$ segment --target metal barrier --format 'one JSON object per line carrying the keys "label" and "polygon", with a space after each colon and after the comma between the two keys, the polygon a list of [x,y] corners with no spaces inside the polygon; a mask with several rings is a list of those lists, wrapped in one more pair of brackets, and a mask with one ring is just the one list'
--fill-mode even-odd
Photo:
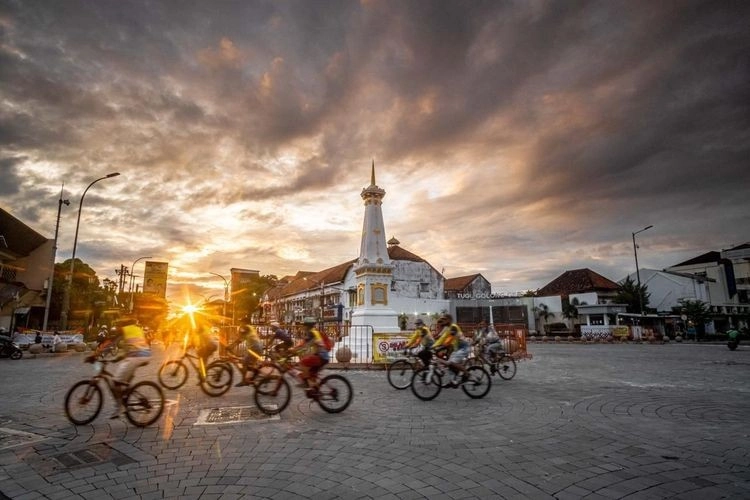
{"label": "metal barrier", "polygon": [[372,326],[368,325],[355,326],[334,324],[324,326],[323,331],[335,341],[335,345],[331,354],[332,358],[331,363],[341,363],[357,365],[369,365],[373,363],[373,340],[374,330]]}
{"label": "metal barrier", "polygon": [[[358,366],[362,367],[374,365],[383,366],[393,359],[396,354],[400,355],[405,340],[414,332],[410,331],[404,331],[393,334],[376,334],[373,327],[369,325],[355,326],[330,323],[319,329],[335,341],[331,354],[331,363],[338,363],[347,366]],[[513,324],[495,324],[495,329],[504,345],[505,352],[510,353],[516,360],[529,359],[533,356],[527,352],[527,345],[526,338],[527,330],[525,326]],[[272,342],[273,331],[266,325],[255,325],[260,337]],[[302,327],[297,327],[290,330],[296,341],[300,341],[302,334]],[[229,338],[237,338],[236,328]]]}

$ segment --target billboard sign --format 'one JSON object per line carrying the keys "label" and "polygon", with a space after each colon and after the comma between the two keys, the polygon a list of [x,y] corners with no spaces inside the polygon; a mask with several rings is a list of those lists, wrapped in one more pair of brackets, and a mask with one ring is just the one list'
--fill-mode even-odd
{"label": "billboard sign", "polygon": [[164,298],[167,284],[168,263],[164,262],[146,261],[145,266],[143,288],[143,293],[153,294]]}

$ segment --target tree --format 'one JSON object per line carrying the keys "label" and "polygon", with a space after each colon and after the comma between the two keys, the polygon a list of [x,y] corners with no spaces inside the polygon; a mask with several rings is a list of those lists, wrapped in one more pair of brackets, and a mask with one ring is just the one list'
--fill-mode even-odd
{"label": "tree", "polygon": [[250,316],[258,310],[261,299],[266,290],[276,285],[278,278],[274,275],[264,275],[251,281],[242,289],[232,293],[232,300],[234,303],[236,318],[241,318],[245,316]]}
{"label": "tree", "polygon": [[537,321],[542,320],[539,325],[541,333],[544,334],[544,329],[543,324],[547,323],[549,318],[553,317],[556,315],[549,311],[549,307],[543,303],[541,303],[533,308],[533,312]]}
{"label": "tree", "polygon": [[586,305],[586,302],[582,302],[577,298],[573,298],[572,301],[565,300],[562,305],[563,313],[563,317],[571,321],[571,327],[574,328],[579,315],[578,313],[577,306],[582,305]]}
{"label": "tree", "polygon": [[632,313],[641,313],[641,302],[643,306],[643,313],[647,312],[650,297],[650,293],[647,292],[647,287],[642,284],[640,286],[633,281],[629,276],[623,284],[615,297],[615,301],[618,303],[627,305],[627,312]]}
{"label": "tree", "polygon": [[699,300],[681,299],[677,302],[681,305],[676,308],[680,314],[686,315],[690,324],[695,325],[697,337],[702,337],[705,333],[705,325],[710,319],[709,306],[704,302]]}

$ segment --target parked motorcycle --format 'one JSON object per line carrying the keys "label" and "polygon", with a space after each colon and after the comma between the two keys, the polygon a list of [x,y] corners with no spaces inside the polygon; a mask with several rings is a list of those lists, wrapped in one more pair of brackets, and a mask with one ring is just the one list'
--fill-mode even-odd
{"label": "parked motorcycle", "polygon": [[0,337],[0,357],[8,357],[13,360],[22,359],[23,353],[20,347],[8,337]]}
{"label": "parked motorcycle", "polygon": [[739,333],[736,329],[732,329],[726,332],[729,339],[727,344],[729,349],[733,351],[738,347],[740,339],[739,338]]}

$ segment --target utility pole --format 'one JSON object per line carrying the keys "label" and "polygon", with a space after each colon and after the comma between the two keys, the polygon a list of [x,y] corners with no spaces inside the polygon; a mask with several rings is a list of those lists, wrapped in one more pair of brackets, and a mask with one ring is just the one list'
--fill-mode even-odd
{"label": "utility pole", "polygon": [[70,206],[69,199],[63,199],[64,182],[63,182],[58,203],[58,207],[52,254],[50,274],[48,280],[46,303],[43,321],[42,331],[47,331],[53,286],[58,237],[61,212],[62,205]]}
{"label": "utility pole", "polygon": [[126,279],[130,274],[128,267],[121,264],[120,269],[115,271],[119,277],[118,286],[118,295],[122,295],[124,292],[125,283]]}

